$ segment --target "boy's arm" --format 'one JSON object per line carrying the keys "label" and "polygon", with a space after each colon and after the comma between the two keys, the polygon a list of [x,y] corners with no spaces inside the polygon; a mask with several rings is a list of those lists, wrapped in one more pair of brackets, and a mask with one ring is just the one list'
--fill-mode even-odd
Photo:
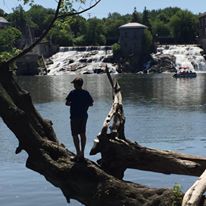
{"label": "boy's arm", "polygon": [[65,105],[67,106],[71,106],[71,102],[67,100],[66,99]]}
{"label": "boy's arm", "polygon": [[71,106],[71,99],[70,95],[71,97],[70,93],[66,98],[65,106],[66,105],[67,106]]}

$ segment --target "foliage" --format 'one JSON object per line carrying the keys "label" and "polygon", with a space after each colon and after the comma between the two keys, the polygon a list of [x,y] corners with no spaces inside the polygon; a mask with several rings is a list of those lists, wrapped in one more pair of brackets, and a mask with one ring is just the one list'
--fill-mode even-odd
{"label": "foliage", "polygon": [[173,198],[172,206],[181,206],[183,195],[183,194],[181,190],[181,185],[176,183],[173,188],[172,191],[173,189],[173,197],[172,200]]}
{"label": "foliage", "polygon": [[[132,21],[139,22],[147,26],[150,32],[145,31],[145,43],[144,47],[146,53],[151,51],[152,38],[161,37],[173,39],[178,43],[194,43],[198,32],[197,22],[198,20],[197,16],[188,11],[182,10],[176,7],[170,7],[163,9],[149,11],[145,7],[142,13],[138,12],[135,7],[134,10],[131,14],[123,15],[116,12],[112,13],[109,13],[108,17],[101,19],[95,18],[97,17],[87,19],[81,16],[75,16],[58,19],[47,36],[47,39],[53,43],[61,46],[82,45],[112,45],[118,42],[119,38],[119,27],[122,25]],[[39,5],[35,5],[31,0],[26,0],[25,3],[32,3],[31,7],[28,11],[24,11],[23,7],[19,6],[14,9],[12,13],[6,16],[7,20],[10,21],[13,26],[20,30],[23,36],[23,40],[31,38],[35,39],[38,38],[47,27],[54,15],[55,11],[52,9],[45,8]],[[72,9],[71,5],[77,0],[64,0],[61,8],[67,10]],[[17,41],[11,41],[13,45]],[[11,43],[7,46],[11,47]]]}
{"label": "foliage", "polygon": [[190,43],[194,42],[197,34],[198,20],[192,13],[186,10],[187,11],[178,11],[175,15],[171,17],[170,24],[174,38],[175,38],[177,43]]}
{"label": "foliage", "polygon": [[55,23],[54,27],[51,29],[49,33],[49,37],[52,43],[61,46],[72,46],[73,44],[73,38],[69,24],[67,24],[67,21],[57,20]]}
{"label": "foliage", "polygon": [[151,26],[149,18],[149,12],[146,8],[145,6],[142,17],[142,24],[146,25],[151,32]]}
{"label": "foliage", "polygon": [[13,48],[12,50],[8,51],[0,51],[0,63],[5,62],[12,57],[18,54],[19,52],[20,54],[20,50]]}
{"label": "foliage", "polygon": [[144,30],[144,39],[143,43],[144,47],[143,45],[144,50],[144,54],[148,55],[149,54],[152,52],[153,48],[153,38],[151,32],[148,30]]}
{"label": "foliage", "polygon": [[74,16],[76,17],[71,17],[67,18],[67,22],[70,27],[72,32],[75,38],[76,37],[80,36],[86,33],[87,27],[87,23],[86,19],[80,16]]}
{"label": "foliage", "polygon": [[110,13],[108,16],[108,18],[105,18],[101,21],[103,21],[103,25],[105,33],[106,40],[106,44],[110,45],[115,43],[118,42],[119,36],[119,27],[124,24],[128,23],[130,20],[130,16],[128,15],[122,16],[118,13],[114,12],[116,13]]}
{"label": "foliage", "polygon": [[4,10],[0,9],[0,16],[4,17],[5,15],[5,14]]}
{"label": "foliage", "polygon": [[13,26],[17,28],[24,34],[26,33],[26,31],[28,19],[26,15],[26,13],[21,5],[17,6],[19,7],[14,8],[12,13],[8,15],[8,21],[12,23],[12,27]]}
{"label": "foliage", "polygon": [[136,7],[135,6],[133,13],[132,12],[131,22],[139,22],[137,23],[141,22],[141,18],[139,13],[136,11]]}
{"label": "foliage", "polygon": [[112,45],[113,56],[114,55],[116,57],[120,55],[120,53],[121,49],[120,44],[116,43]]}
{"label": "foliage", "polygon": [[47,28],[53,17],[55,11],[52,9],[47,9],[39,5],[33,5],[29,11],[27,11],[28,22],[29,20],[28,24],[33,31],[34,37],[37,37],[41,35],[42,31],[43,31]]}
{"label": "foliage", "polygon": [[85,36],[85,40],[88,45],[104,45],[106,43],[106,39],[104,35],[105,33],[105,31],[103,25],[101,24],[101,20],[96,18],[92,18],[88,20],[88,24],[87,29]]}
{"label": "foliage", "polygon": [[17,29],[13,27],[7,27],[9,28],[2,29],[0,33],[0,51],[9,51],[13,49],[14,48],[15,48],[18,38],[19,40],[21,36],[21,32]]}
{"label": "foliage", "polygon": [[171,35],[170,31],[171,32],[168,24],[166,24],[162,21],[157,19],[158,20],[153,21],[152,26],[152,31],[155,37],[156,36],[169,36]]}

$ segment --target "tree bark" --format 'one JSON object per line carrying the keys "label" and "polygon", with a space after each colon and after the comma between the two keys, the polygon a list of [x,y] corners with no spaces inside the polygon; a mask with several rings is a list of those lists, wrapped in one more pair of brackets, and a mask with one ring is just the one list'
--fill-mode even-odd
{"label": "tree bark", "polygon": [[68,202],[72,198],[77,200],[85,205],[100,206],[117,206],[124,205],[139,206],[150,205],[165,206],[174,200],[173,191],[166,189],[152,189],[136,184],[123,181],[112,176],[103,171],[98,165],[86,159],[84,162],[75,162],[71,161],[72,152],[68,151],[65,146],[59,143],[52,128],[51,123],[43,119],[33,106],[29,93],[21,89],[14,80],[12,75],[6,66],[4,67],[0,67],[0,114],[3,120],[10,129],[11,129],[18,139],[22,148],[28,153],[28,158],[26,164],[27,167],[41,174],[51,183],[55,186],[61,189]]}
{"label": "tree bark", "polygon": [[[92,206],[164,206],[173,205],[174,202],[181,201],[182,197],[181,194],[177,199],[172,190],[166,189],[154,189],[121,180],[124,174],[125,168],[134,168],[166,173],[172,173],[194,175],[198,175],[203,172],[206,167],[206,159],[189,156],[167,151],[160,151],[142,147],[136,143],[131,142],[125,138],[124,129],[125,119],[123,109],[121,91],[118,83],[113,81],[107,72],[114,94],[114,99],[111,110],[104,122],[102,130],[95,141],[95,145],[91,151],[91,155],[101,151],[102,157],[99,165],[88,160],[81,162],[77,162],[71,161],[72,152],[66,149],[66,147],[58,141],[54,131],[50,120],[43,119],[34,107],[29,93],[19,87],[9,70],[9,64],[19,57],[32,49],[35,45],[35,42],[31,47],[18,56],[13,58],[6,63],[0,64],[0,115],[5,123],[15,135],[19,141],[18,153],[23,149],[28,153],[28,158],[26,164],[27,167],[41,174],[52,184],[61,190],[68,202],[72,198],[77,200],[85,205]],[[106,132],[110,126],[111,132]],[[166,162],[167,168],[162,166]]]}
{"label": "tree bark", "polygon": [[203,196],[201,196],[205,193],[206,189],[206,169],[201,176],[198,179],[185,194],[183,198],[182,205],[183,206],[197,206],[201,204],[199,203],[203,200]]}
{"label": "tree bark", "polygon": [[[94,141],[94,145],[90,152],[91,155],[94,155],[100,152],[102,157],[98,162],[104,170],[116,177],[122,179],[127,168],[144,170],[162,173],[167,174],[179,174],[196,176],[200,176],[206,168],[206,158],[189,155],[182,154],[171,151],[163,151],[144,147],[136,143],[134,143],[125,138],[124,131],[125,118],[123,110],[121,90],[119,84],[112,79],[107,68],[106,69],[107,75],[113,90],[113,103],[110,111],[107,116],[105,120],[101,131]],[[109,127],[111,130],[109,134],[108,131]]]}

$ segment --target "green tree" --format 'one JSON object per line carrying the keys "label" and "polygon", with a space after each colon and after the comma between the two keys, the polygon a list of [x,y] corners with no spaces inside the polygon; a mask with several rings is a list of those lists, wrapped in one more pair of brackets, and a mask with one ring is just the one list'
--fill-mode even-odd
{"label": "green tree", "polygon": [[68,23],[69,20],[67,19],[65,20],[57,20],[54,25],[54,27],[50,30],[49,35],[48,35],[50,39],[53,44],[56,44],[60,46],[72,46],[73,44],[73,38],[72,34],[71,29]]}
{"label": "green tree", "polygon": [[156,18],[154,22],[153,20],[152,27],[152,31],[154,36],[170,36],[170,29],[168,25],[169,24],[166,24],[162,21],[157,19]]}
{"label": "green tree", "polygon": [[172,33],[177,43],[193,43],[195,40],[197,34],[198,20],[196,16],[190,12],[186,10],[185,11],[181,10],[183,11],[178,11],[175,15],[171,17],[170,24],[171,30],[172,28]]}
{"label": "green tree", "polygon": [[0,16],[4,17],[5,15],[5,14],[4,10],[0,8]]}
{"label": "green tree", "polygon": [[103,28],[102,22],[101,20],[96,18],[91,18],[93,19],[89,19],[87,23],[88,23],[87,30],[85,37],[85,40],[88,45],[104,45],[106,42],[104,27]]}
{"label": "green tree", "polygon": [[146,8],[145,6],[144,9],[142,17],[142,23],[147,26],[150,31],[151,31],[151,26],[149,18],[149,13],[147,9]]}
{"label": "green tree", "polygon": [[70,17],[68,23],[70,26],[72,32],[75,38],[76,37],[80,36],[86,33],[87,26],[86,19],[80,16],[76,16],[74,17]]}
{"label": "green tree", "polygon": [[14,11],[8,15],[8,19],[10,23],[11,22],[13,26],[17,28],[21,31],[23,35],[27,35],[28,29],[27,30],[28,26],[27,28],[28,23],[28,19],[26,13],[21,5],[20,5],[12,10]]}
{"label": "green tree", "polygon": [[124,24],[129,22],[130,16],[126,15],[122,16],[118,13],[114,12],[116,13],[109,14],[108,18],[104,18],[102,23],[104,28],[106,40],[107,45],[111,45],[118,42],[119,36],[119,27]]}
{"label": "green tree", "polygon": [[33,5],[30,9],[30,10],[26,12],[29,20],[30,22],[29,24],[33,31],[34,37],[37,37],[41,35],[43,30],[44,31],[47,28],[49,23],[53,17],[54,15],[54,10],[52,9],[47,9],[42,6],[38,5]]}
{"label": "green tree", "polygon": [[153,52],[153,38],[151,32],[147,29],[145,29],[144,32],[144,38],[143,43],[144,47],[143,45],[144,51],[144,55],[148,55],[151,54],[152,50]]}
{"label": "green tree", "polygon": [[136,22],[140,23],[141,22],[141,18],[139,14],[136,9],[136,8],[135,6],[133,13],[132,12],[131,22]]}
{"label": "green tree", "polygon": [[7,27],[9,28],[2,29],[0,33],[0,49],[1,53],[3,51],[11,51],[16,45],[18,38],[19,40],[21,36],[21,32],[17,29],[13,27]]}

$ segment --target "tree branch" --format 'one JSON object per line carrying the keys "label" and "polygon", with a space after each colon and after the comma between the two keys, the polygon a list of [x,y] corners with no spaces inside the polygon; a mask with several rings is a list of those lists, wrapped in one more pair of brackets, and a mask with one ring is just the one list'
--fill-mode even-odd
{"label": "tree branch", "polygon": [[59,0],[58,3],[54,17],[50,23],[47,29],[42,33],[40,37],[27,48],[22,51],[22,52],[8,60],[8,61],[4,62],[7,64],[10,64],[14,62],[17,59],[23,56],[34,48],[37,44],[41,42],[46,35],[47,35],[51,28],[54,24],[57,19],[60,18],[68,16],[72,16],[81,14],[91,9],[97,5],[101,0],[99,0],[96,2],[91,6],[90,7],[79,12],[70,13],[62,15],[59,15],[60,7],[61,9],[62,0]]}
{"label": "tree branch", "polygon": [[94,3],[94,4],[87,8],[82,10],[83,11],[79,11],[71,13],[64,14],[58,15],[58,18],[64,18],[70,16],[78,15],[86,12],[87,11],[88,11],[95,7],[101,0],[99,0]]}

